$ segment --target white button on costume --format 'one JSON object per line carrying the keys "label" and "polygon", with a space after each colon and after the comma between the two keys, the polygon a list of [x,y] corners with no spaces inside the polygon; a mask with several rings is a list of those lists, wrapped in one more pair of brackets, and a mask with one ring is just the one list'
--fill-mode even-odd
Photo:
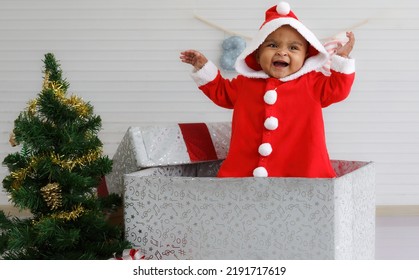
{"label": "white button on costume", "polygon": [[[264,101],[267,105],[273,105],[276,103],[277,99],[277,94],[276,90],[267,90],[263,97]],[[279,122],[277,118],[272,116],[269,117],[265,119],[264,126],[265,128],[270,131],[276,130],[278,128]],[[272,153],[273,149],[271,144],[267,142],[261,144],[258,149],[258,153],[263,157],[267,157],[268,156]],[[256,177],[267,177],[268,173],[265,167],[261,166],[258,167],[253,170],[253,176]]]}
{"label": "white button on costume", "polygon": [[276,117],[272,117],[272,116],[266,119],[264,123],[264,127],[269,130],[276,130],[278,127],[278,119]]}
{"label": "white button on costume", "polygon": [[268,173],[266,169],[267,168],[261,167],[256,167],[258,168],[254,169],[253,174],[254,177],[268,177]]}
{"label": "white button on costume", "polygon": [[270,143],[264,143],[260,145],[258,151],[261,156],[269,156],[272,152],[272,147]]}
{"label": "white button on costume", "polygon": [[264,98],[264,100],[266,104],[271,105],[275,104],[275,103],[277,99],[277,92],[274,90],[269,90],[265,93]]}

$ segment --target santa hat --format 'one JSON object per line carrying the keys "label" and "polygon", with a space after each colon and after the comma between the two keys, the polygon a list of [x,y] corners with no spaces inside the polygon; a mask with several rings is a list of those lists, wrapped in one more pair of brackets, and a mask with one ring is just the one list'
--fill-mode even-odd
{"label": "santa hat", "polygon": [[266,38],[270,34],[283,25],[289,25],[298,31],[309,43],[309,55],[301,69],[295,73],[280,79],[282,81],[287,81],[295,79],[311,71],[320,69],[328,60],[329,56],[328,53],[322,44],[312,32],[300,22],[296,16],[291,10],[290,5],[286,2],[281,2],[277,5],[272,7],[266,11],[264,22],[252,40],[236,60],[235,67],[237,72],[245,76],[253,78],[267,78],[269,77],[261,68],[256,59],[256,51]]}

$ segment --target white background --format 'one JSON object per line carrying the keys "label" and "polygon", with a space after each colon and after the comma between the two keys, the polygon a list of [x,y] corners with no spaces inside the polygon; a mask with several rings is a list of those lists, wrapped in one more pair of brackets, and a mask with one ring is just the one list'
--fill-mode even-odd
{"label": "white background", "polygon": [[[8,154],[20,150],[10,146],[8,142],[14,121],[30,99],[36,98],[42,86],[42,60],[45,53],[52,52],[61,63],[65,76],[70,84],[69,94],[74,93],[93,105],[96,113],[102,117],[103,129],[100,133],[106,155],[112,156],[128,127],[146,123],[177,122],[206,122],[229,121],[232,112],[216,107],[199,92],[189,76],[190,67],[179,62],[179,51],[191,48],[200,50],[217,64],[221,55],[221,42],[236,32],[243,37],[251,37],[263,21],[265,9],[277,3],[272,0],[213,0],[209,1],[195,0],[36,0],[0,0],[0,161]],[[357,61],[357,76],[350,98],[324,110],[329,150],[332,159],[375,161],[377,165],[377,205],[419,204],[419,57],[418,53],[419,33],[419,2],[415,0],[353,0],[349,1],[319,0],[290,0],[292,11],[322,40],[355,26],[356,44],[353,54]],[[7,193],[0,193],[0,204],[7,203]],[[0,167],[0,179],[9,173],[5,167]],[[225,73],[231,77],[235,73]]]}

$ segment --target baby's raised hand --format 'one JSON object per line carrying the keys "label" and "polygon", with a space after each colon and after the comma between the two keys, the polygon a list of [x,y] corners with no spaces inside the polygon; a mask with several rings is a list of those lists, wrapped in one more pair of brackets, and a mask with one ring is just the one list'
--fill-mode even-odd
{"label": "baby's raised hand", "polygon": [[204,55],[199,52],[195,50],[187,50],[182,52],[181,53],[180,58],[182,62],[189,64],[191,64],[196,70],[200,70],[208,61],[208,60]]}
{"label": "baby's raised hand", "polygon": [[346,36],[348,37],[349,41],[344,45],[339,45],[337,49],[336,54],[343,57],[344,57],[348,58],[354,46],[355,42],[355,38],[353,32],[346,32]]}

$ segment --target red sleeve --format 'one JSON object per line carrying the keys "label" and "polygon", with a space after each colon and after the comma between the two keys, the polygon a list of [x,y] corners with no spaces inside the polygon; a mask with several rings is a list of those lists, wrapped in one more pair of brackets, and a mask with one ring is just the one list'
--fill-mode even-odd
{"label": "red sleeve", "polygon": [[199,87],[200,90],[217,105],[229,109],[233,109],[237,98],[237,95],[240,91],[239,86],[240,88],[240,78],[236,78],[231,80],[225,79],[221,75],[219,70],[215,79],[202,86]]}
{"label": "red sleeve", "polygon": [[322,107],[326,107],[330,105],[341,101],[348,97],[350,93],[355,77],[355,73],[347,74],[340,73],[333,70],[331,70],[331,76],[326,76],[321,73],[316,73],[314,88],[315,92],[315,98],[320,101]]}

